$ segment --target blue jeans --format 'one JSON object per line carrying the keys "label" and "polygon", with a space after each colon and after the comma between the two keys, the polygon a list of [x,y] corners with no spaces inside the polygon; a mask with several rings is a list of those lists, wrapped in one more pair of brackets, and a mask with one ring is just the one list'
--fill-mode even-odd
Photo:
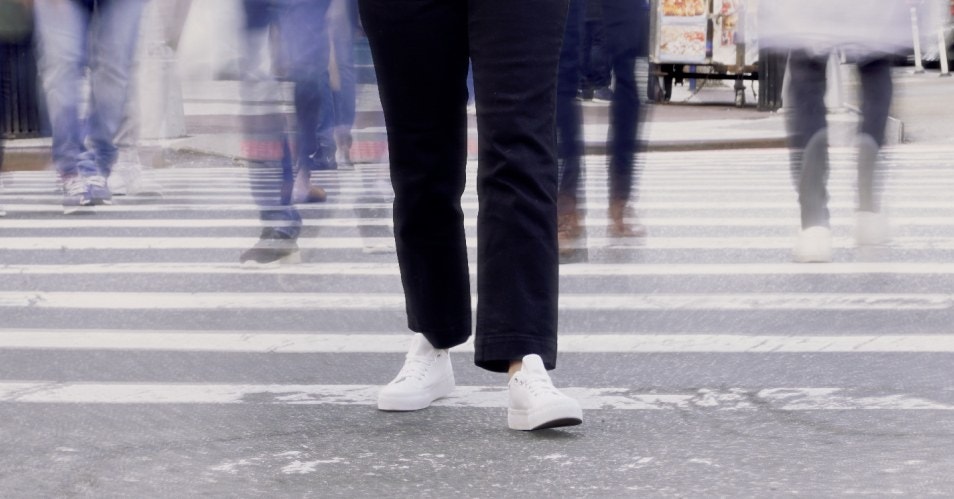
{"label": "blue jeans", "polygon": [[[124,115],[129,83],[129,76],[138,36],[143,0],[36,0],[35,7],[39,52],[39,66],[42,77],[52,129],[54,162],[61,176],[81,175],[86,176],[101,175],[108,176],[117,158],[117,149],[114,140]],[[86,69],[89,69],[90,96],[88,116],[80,117],[81,94]]]}
{"label": "blue jeans", "polygon": [[[299,159],[306,158],[315,150],[315,132],[322,102],[322,78],[327,81],[328,49],[324,17],[330,0],[243,0],[246,21],[244,31],[245,47],[242,62],[242,96],[244,102],[258,104],[281,101],[281,90],[276,78],[257,56],[262,54],[259,44],[267,43],[269,27],[277,23],[281,34],[280,58],[287,66],[288,77],[295,85],[294,96],[297,127],[297,147]],[[279,109],[255,105],[256,111],[244,115],[244,141],[251,148],[244,153],[250,160],[251,188],[260,211],[260,219],[270,223],[278,231],[291,238],[299,236],[302,221],[300,214],[290,200],[298,166],[294,161],[287,137],[284,117]]]}
{"label": "blue jeans", "polygon": [[356,77],[354,57],[354,47],[355,33],[358,24],[356,0],[340,0],[344,6],[341,18],[333,19],[329,27],[329,33],[339,76],[340,84],[337,88],[332,88],[334,105],[334,127],[351,129],[355,123],[356,111]]}
{"label": "blue jeans", "polygon": [[[316,159],[323,154],[321,138],[317,132],[320,128],[323,110],[333,112],[328,72],[330,46],[326,16],[331,0],[287,0],[279,18],[283,54],[287,62],[289,78],[295,83],[294,95],[297,129],[297,156],[299,165],[314,168],[308,161],[314,154]],[[334,149],[329,152],[333,160]],[[335,144],[332,135],[331,144]]]}
{"label": "blue jeans", "polygon": [[356,75],[354,65],[354,37],[357,24],[357,6],[354,0],[332,0],[332,5],[337,8],[334,16],[328,19],[327,31],[330,43],[330,47],[335,59],[339,80],[338,85],[333,85],[328,77],[322,84],[322,102],[330,102],[331,105],[321,106],[317,134],[317,158],[323,159],[324,163],[318,162],[313,166],[319,169],[330,168],[334,163],[334,157],[336,150],[336,134],[342,131],[349,133],[354,124],[356,115]]}

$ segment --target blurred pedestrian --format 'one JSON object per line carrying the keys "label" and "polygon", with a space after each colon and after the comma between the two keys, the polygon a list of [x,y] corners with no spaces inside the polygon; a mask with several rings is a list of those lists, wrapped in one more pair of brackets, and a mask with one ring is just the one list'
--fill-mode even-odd
{"label": "blurred pedestrian", "polygon": [[579,403],[555,389],[546,370],[556,366],[558,273],[555,200],[557,177],[554,136],[555,79],[567,5],[566,0],[484,0],[467,2],[440,0],[359,0],[361,19],[371,47],[387,128],[394,201],[394,230],[410,329],[416,332],[400,373],[378,394],[378,409],[400,411],[423,409],[451,392],[455,384],[448,349],[465,342],[471,333],[471,292],[461,198],[466,181],[467,133],[467,76],[469,59],[473,67],[478,135],[477,296],[475,362],[481,369],[510,374],[508,424],[511,429],[528,430],[577,424],[583,420]]}
{"label": "blurred pedestrian", "polygon": [[[258,242],[240,256],[240,263],[255,266],[268,266],[301,261],[297,241],[302,223],[300,214],[293,204],[297,201],[325,201],[325,190],[310,184],[312,152],[316,150],[316,133],[322,100],[322,84],[327,75],[329,52],[325,18],[330,0],[242,0],[245,16],[242,64],[242,99],[247,107],[244,117],[243,155],[249,159],[249,171],[252,193],[260,209],[260,218],[264,225]],[[273,70],[264,58],[272,29],[277,30],[279,43],[275,52],[285,64],[288,77],[294,84],[294,97],[297,155],[293,153],[286,135],[287,126],[283,111],[274,103],[280,102],[281,90]]]}
{"label": "blurred pedestrian", "polygon": [[349,167],[353,164],[351,152],[353,142],[352,131],[356,117],[356,78],[354,48],[356,35],[359,28],[357,4],[356,0],[332,0],[328,13],[328,31],[331,45],[330,82],[331,95],[333,104],[330,108],[333,112],[333,138],[338,154],[337,162]]}
{"label": "blurred pedestrian", "polygon": [[[638,143],[637,138],[641,110],[635,74],[635,63],[638,56],[645,55],[648,42],[648,3],[644,0],[602,0],[602,11],[608,60],[616,80],[610,107],[610,130],[607,142],[609,177],[608,213],[609,219],[608,234],[613,237],[637,237],[646,235],[645,227],[639,224],[629,203],[633,197]],[[559,215],[559,237],[561,253],[571,252],[582,233],[583,214],[579,207],[579,197],[583,150],[582,127],[582,114],[576,96],[580,80],[580,34],[583,11],[583,0],[570,0],[570,9],[560,59],[557,111],[559,150],[562,167],[559,189],[558,207]]]}
{"label": "blurred pedestrian", "polygon": [[800,262],[831,262],[831,237],[827,185],[829,171],[827,117],[825,98],[828,60],[833,53],[843,54],[857,65],[861,82],[861,119],[857,144],[857,204],[855,236],[857,245],[871,245],[885,243],[889,237],[889,227],[880,205],[879,153],[884,144],[885,130],[893,92],[891,73],[892,60],[911,44],[911,38],[907,3],[900,0],[775,0],[760,4],[760,43],[764,48],[789,51],[789,83],[790,113],[787,125],[791,152],[791,170],[801,210],[801,230],[794,249],[794,260]]}
{"label": "blurred pedestrian", "polygon": [[[106,181],[117,158],[117,147],[114,141],[124,115],[128,93],[130,73],[135,52],[144,0],[35,0],[35,9],[38,34],[39,62],[52,128],[53,160],[62,181],[64,193],[63,204],[65,213],[71,213],[83,206],[111,203],[112,197]],[[80,116],[81,104],[87,101],[81,94],[84,80],[89,82],[88,114]]]}
{"label": "blurred pedestrian", "polygon": [[153,169],[142,161],[140,153],[140,138],[145,137],[153,139],[180,137],[185,134],[185,121],[183,113],[181,88],[176,61],[176,52],[181,34],[193,0],[162,0],[147,3],[144,9],[138,50],[131,69],[126,110],[115,141],[119,149],[117,161],[108,180],[109,189],[113,196],[162,196],[163,188],[156,178]]}
{"label": "blurred pedestrian", "polygon": [[583,100],[589,100],[612,101],[612,92],[610,88],[612,77],[606,53],[606,44],[604,24],[602,9],[602,0],[584,0],[584,21],[582,29],[582,49],[580,95]]}
{"label": "blurred pedestrian", "polygon": [[299,170],[292,199],[297,203],[323,201],[325,197],[314,194],[318,187],[311,185],[311,172],[322,170],[337,170],[339,161],[349,168],[352,164],[350,151],[352,144],[351,130],[355,119],[355,85],[353,36],[356,28],[357,8],[353,0],[330,0],[322,30],[328,38],[319,46],[331,48],[325,73],[320,77],[319,88],[320,101],[315,136],[303,142],[305,148],[299,148]]}

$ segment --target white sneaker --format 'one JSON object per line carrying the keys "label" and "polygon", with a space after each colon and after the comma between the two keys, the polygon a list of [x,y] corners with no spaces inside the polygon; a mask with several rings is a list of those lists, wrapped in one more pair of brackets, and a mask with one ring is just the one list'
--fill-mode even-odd
{"label": "white sneaker", "polygon": [[856,244],[860,246],[886,244],[890,239],[890,228],[886,216],[881,213],[858,211],[856,214],[856,223],[854,233]]}
{"label": "white sneaker", "polygon": [[582,424],[582,410],[578,402],[557,390],[554,386],[539,356],[532,354],[524,357],[522,369],[514,374],[509,383],[509,391],[510,405],[508,411],[508,423],[510,428],[516,430],[533,430]]}
{"label": "white sneaker", "polygon": [[138,195],[143,195],[162,196],[162,186],[157,182],[145,176],[142,168],[139,164],[130,162],[120,162],[114,166],[108,180],[108,185],[111,192],[115,195],[127,195],[131,196]]}
{"label": "white sneaker", "polygon": [[831,262],[832,256],[832,238],[830,229],[822,226],[814,226],[801,231],[797,239],[796,245],[793,252],[794,260],[800,263],[824,263]]}
{"label": "white sneaker", "polygon": [[412,411],[426,408],[434,401],[450,394],[456,385],[448,350],[444,349],[436,349],[418,332],[413,338],[403,367],[394,379],[378,393],[378,409],[386,411]]}

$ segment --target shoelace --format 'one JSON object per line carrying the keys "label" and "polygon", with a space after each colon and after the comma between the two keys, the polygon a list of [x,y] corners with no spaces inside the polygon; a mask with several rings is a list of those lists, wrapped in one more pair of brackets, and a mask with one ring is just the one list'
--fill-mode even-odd
{"label": "shoelace", "polygon": [[408,357],[404,365],[398,375],[397,379],[413,379],[418,381],[422,381],[432,363],[431,359],[420,357]]}
{"label": "shoelace", "polygon": [[542,395],[562,395],[554,386],[549,378],[545,376],[528,376],[525,383],[530,394],[535,397]]}
{"label": "shoelace", "polygon": [[87,183],[94,186],[99,187],[106,187],[106,181],[105,177],[100,176],[96,176],[92,176],[87,179]]}

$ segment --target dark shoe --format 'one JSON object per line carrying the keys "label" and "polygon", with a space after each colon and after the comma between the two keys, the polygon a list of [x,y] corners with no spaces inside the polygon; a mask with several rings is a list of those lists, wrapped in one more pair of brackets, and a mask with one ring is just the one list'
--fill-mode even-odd
{"label": "dark shoe", "polygon": [[312,162],[314,166],[311,170],[336,170],[338,168],[334,153],[329,154],[322,152],[318,152],[311,155],[309,158]]}
{"label": "dark shoe", "polygon": [[301,262],[300,252],[295,238],[273,229],[268,228],[263,230],[260,240],[251,248],[242,253],[240,261],[243,265],[251,267],[276,267],[282,264],[293,264]]}

